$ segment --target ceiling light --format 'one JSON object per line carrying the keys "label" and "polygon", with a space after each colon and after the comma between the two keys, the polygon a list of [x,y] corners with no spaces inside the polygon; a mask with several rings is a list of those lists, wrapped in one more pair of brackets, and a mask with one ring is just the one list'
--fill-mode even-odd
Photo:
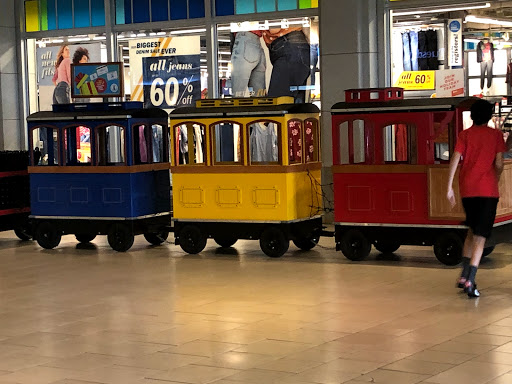
{"label": "ceiling light", "polygon": [[427,10],[400,11],[392,12],[393,16],[403,16],[420,14],[435,13],[440,13],[454,11],[460,11],[474,9],[488,8],[492,5],[488,2],[476,5],[463,5],[455,6],[447,8],[434,8]]}
{"label": "ceiling light", "polygon": [[512,22],[510,21],[500,20],[488,18],[485,18],[472,15],[468,15],[465,19],[466,23],[467,22],[479,23],[484,24],[498,25],[505,26],[512,26]]}
{"label": "ceiling light", "polygon": [[170,34],[182,34],[197,33],[206,32],[206,29],[191,29],[189,30],[171,31]]}

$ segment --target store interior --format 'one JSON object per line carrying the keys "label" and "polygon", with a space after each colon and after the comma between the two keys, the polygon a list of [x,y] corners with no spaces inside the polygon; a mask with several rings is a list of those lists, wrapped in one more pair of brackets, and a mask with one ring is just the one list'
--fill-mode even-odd
{"label": "store interior", "polygon": [[[392,12],[392,32],[390,41],[392,61],[391,70],[393,83],[397,80],[401,72],[408,69],[409,53],[405,47],[405,41],[413,38],[418,47],[418,67],[409,70],[436,70],[464,68],[465,94],[469,96],[503,96],[512,94],[512,53],[512,1],[493,1],[464,4],[455,4],[404,10],[400,9]],[[448,20],[462,19],[463,53],[462,66],[451,66],[448,59],[449,43],[449,31]],[[404,40],[404,34],[408,34],[409,39]],[[423,96],[430,96],[427,91]]]}

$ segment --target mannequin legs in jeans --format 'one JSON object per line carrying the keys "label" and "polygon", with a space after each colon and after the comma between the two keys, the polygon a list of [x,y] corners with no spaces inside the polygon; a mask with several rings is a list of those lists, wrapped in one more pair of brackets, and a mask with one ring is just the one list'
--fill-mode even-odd
{"label": "mannequin legs in jeans", "polygon": [[268,95],[273,97],[286,96],[293,96],[296,103],[305,103],[305,90],[299,88],[305,86],[310,73],[310,46],[303,32],[301,31],[295,31],[274,40],[269,47],[270,59],[273,66]]}
{"label": "mannequin legs in jeans", "polygon": [[245,97],[250,96],[248,92],[248,87],[251,87],[255,95],[261,94],[266,87],[265,81],[266,63],[265,54],[260,42],[260,37],[251,32],[238,32],[235,38],[231,60],[232,64],[232,93],[234,97]]}
{"label": "mannequin legs in jeans", "polygon": [[53,94],[53,104],[67,104],[71,103],[70,90],[70,85],[63,81],[57,84]]}
{"label": "mannequin legs in jeans", "polygon": [[492,85],[493,71],[493,61],[489,60],[490,61],[483,61],[479,64],[481,64],[481,87],[479,87],[483,90],[484,89],[485,77],[487,77],[487,89],[490,89]]}

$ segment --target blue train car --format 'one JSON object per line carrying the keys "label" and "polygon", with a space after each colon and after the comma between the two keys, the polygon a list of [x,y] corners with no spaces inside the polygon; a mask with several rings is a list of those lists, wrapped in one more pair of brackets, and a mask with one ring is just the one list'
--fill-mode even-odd
{"label": "blue train car", "polygon": [[30,160],[29,166],[32,228],[34,237],[42,248],[51,249],[59,245],[62,234],[74,234],[79,242],[90,242],[98,235],[107,235],[110,246],[117,251],[126,251],[132,246],[135,235],[143,234],[148,242],[155,245],[161,244],[169,234],[171,218],[171,203],[168,116],[163,109],[143,109],[140,102],[119,103],[102,103],[55,105],[52,111],[37,112],[28,117]]}

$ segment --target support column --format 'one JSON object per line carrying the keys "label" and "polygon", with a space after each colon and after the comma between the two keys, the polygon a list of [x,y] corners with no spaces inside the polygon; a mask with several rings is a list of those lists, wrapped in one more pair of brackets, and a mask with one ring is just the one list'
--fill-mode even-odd
{"label": "support column", "polygon": [[322,119],[322,133],[323,185],[332,182],[332,141],[330,107],[337,102],[344,101],[344,90],[352,88],[360,88],[377,87],[384,84],[385,79],[380,79],[384,74],[385,63],[379,63],[379,57],[384,56],[384,47],[379,47],[384,43],[385,30],[384,9],[382,0],[321,0],[320,5],[320,57],[321,79]]}
{"label": "support column", "polygon": [[20,101],[18,89],[18,69],[16,31],[16,20],[17,16],[15,12],[16,0],[2,0],[2,12],[0,12],[0,150],[12,150],[22,148],[21,137],[21,133],[22,126],[20,119]]}

